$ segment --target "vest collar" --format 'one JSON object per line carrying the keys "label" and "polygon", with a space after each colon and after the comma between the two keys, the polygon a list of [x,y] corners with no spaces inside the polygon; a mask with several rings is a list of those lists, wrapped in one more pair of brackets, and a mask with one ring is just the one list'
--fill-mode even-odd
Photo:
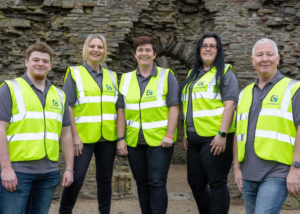
{"label": "vest collar", "polygon": [[[277,72],[271,81],[266,84],[275,84],[283,78],[285,77],[278,71],[280,70],[277,70]],[[255,86],[259,87],[258,86],[258,82],[259,78],[258,77],[255,81]]]}
{"label": "vest collar", "polygon": [[[157,76],[157,69],[156,64],[157,63],[153,62],[153,68],[150,75],[149,76],[149,77],[153,76]],[[137,75],[138,75],[142,76],[139,71],[139,69],[137,65],[136,71]]]}
{"label": "vest collar", "polygon": [[87,62],[84,62],[83,65],[87,70],[90,74],[91,73],[93,72],[97,74],[100,74],[102,75],[103,73],[101,65],[100,66],[100,71],[101,72],[97,73],[97,71],[92,68],[92,67],[87,64]]}

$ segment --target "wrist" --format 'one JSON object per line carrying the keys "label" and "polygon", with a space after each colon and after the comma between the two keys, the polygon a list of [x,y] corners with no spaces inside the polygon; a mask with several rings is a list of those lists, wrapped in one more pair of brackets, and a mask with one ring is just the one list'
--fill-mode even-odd
{"label": "wrist", "polygon": [[174,139],[173,135],[167,134],[165,136],[173,140],[174,140]]}
{"label": "wrist", "polygon": [[119,142],[123,140],[124,140],[126,139],[122,136],[123,137],[118,137],[116,141]]}
{"label": "wrist", "polygon": [[73,173],[74,175],[74,170],[70,168],[66,168],[65,171],[69,171]]}
{"label": "wrist", "polygon": [[228,134],[227,132],[224,132],[220,130],[218,133],[221,137],[226,138]]}

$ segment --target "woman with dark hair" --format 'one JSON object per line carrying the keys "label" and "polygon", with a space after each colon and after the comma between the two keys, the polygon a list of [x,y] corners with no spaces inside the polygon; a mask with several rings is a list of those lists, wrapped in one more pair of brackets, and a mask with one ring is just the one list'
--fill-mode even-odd
{"label": "woman with dark hair", "polygon": [[[118,113],[117,124],[118,142],[117,147],[118,153],[125,155],[128,154],[128,158],[131,169],[138,188],[138,195],[142,214],[165,214],[167,211],[168,199],[166,187],[167,176],[174,148],[173,143],[176,141],[177,135],[176,129],[179,109],[179,89],[177,81],[171,70],[158,67],[154,62],[157,53],[155,41],[152,38],[145,36],[137,38],[134,44],[134,55],[138,63],[136,70],[123,74],[120,83],[120,93],[123,98],[118,100]],[[126,131],[124,139],[125,126]]]}
{"label": "woman with dark hair", "polygon": [[71,121],[71,129],[73,137],[75,153],[74,166],[74,181],[72,185],[64,188],[59,209],[59,214],[71,214],[81,188],[84,182],[85,176],[92,158],[95,154],[98,208],[100,214],[109,214],[110,210],[112,189],[111,184],[115,154],[116,154],[117,139],[116,122],[117,114],[116,105],[118,94],[117,76],[115,72],[105,69],[102,65],[105,61],[107,54],[107,45],[105,37],[100,34],[91,34],[86,39],[82,50],[83,64],[81,65],[68,68],[63,89],[66,94],[69,106]]}
{"label": "woman with dark hair", "polygon": [[190,71],[187,78],[182,84],[180,88],[180,92],[184,116],[184,129],[185,133],[183,141],[184,147],[187,151],[188,182],[191,188],[198,207],[199,213],[204,214],[208,213],[217,214],[228,213],[230,202],[230,197],[227,185],[227,179],[231,166],[233,158],[233,139],[235,128],[234,124],[235,120],[235,110],[238,99],[238,84],[236,74],[231,65],[225,65],[222,45],[219,36],[213,33],[209,33],[204,35],[197,43],[194,66]]}

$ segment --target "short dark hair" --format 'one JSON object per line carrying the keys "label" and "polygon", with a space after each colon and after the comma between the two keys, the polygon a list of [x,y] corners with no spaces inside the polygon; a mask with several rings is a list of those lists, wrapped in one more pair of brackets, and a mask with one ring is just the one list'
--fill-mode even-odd
{"label": "short dark hair", "polygon": [[45,53],[49,54],[50,58],[50,62],[52,62],[53,54],[53,52],[50,46],[45,43],[41,42],[38,42],[32,45],[28,48],[27,47],[26,54],[26,58],[28,61],[30,57],[32,52],[36,51],[38,52]]}
{"label": "short dark hair", "polygon": [[152,50],[153,48],[154,53],[157,53],[157,46],[155,41],[151,38],[147,36],[144,36],[137,38],[134,43],[134,52],[135,54],[138,47],[139,46],[146,44],[151,44],[152,46]]}

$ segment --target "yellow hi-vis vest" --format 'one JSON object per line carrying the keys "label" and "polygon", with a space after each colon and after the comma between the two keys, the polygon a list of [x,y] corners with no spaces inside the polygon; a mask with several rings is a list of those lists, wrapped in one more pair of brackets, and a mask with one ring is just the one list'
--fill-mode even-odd
{"label": "yellow hi-vis vest", "polygon": [[16,79],[5,81],[7,84],[10,90],[12,102],[12,116],[6,133],[8,142],[9,154],[11,162],[22,161],[28,161],[39,160],[45,157],[52,161],[58,161],[59,157],[59,139],[61,134],[64,109],[66,98],[64,92],[53,85],[51,85],[46,97],[45,105],[44,109],[39,99],[28,83],[22,78],[16,78]]}
{"label": "yellow hi-vis vest", "polygon": [[[254,151],[259,158],[266,160],[276,161],[284,164],[291,165],[293,156],[294,146],[297,130],[294,124],[292,110],[292,99],[295,93],[299,89],[300,85],[298,81],[287,78],[283,78],[272,87],[262,102],[262,107],[257,122],[254,141]],[[238,161],[243,163],[245,151],[245,145],[247,140],[248,120],[249,113],[252,103],[252,96],[254,83],[241,90],[237,111],[237,125],[236,130],[238,150]]]}
{"label": "yellow hi-vis vest", "polygon": [[[216,68],[214,67],[205,74],[194,84],[191,94],[192,98],[193,120],[195,129],[198,135],[208,137],[217,135],[220,129],[221,124],[224,110],[224,105],[221,99],[221,94],[217,93],[215,76],[217,72]],[[184,119],[184,123],[185,137],[187,138],[186,114],[187,114],[189,95],[190,97],[189,90],[190,85],[183,87],[181,100],[182,100]],[[235,111],[232,123],[228,132],[231,133],[235,131],[235,119],[236,113]],[[224,74],[225,75],[229,67],[235,72],[230,64],[225,65]]]}
{"label": "yellow hi-vis vest", "polygon": [[[168,81],[169,69],[163,69],[157,66],[157,76],[151,76],[150,80],[145,89],[144,93],[141,98],[139,85],[136,70],[135,71],[123,74],[120,83],[120,93],[123,95],[125,104],[126,133],[126,144],[132,147],[136,147],[138,140],[139,129],[142,127],[143,132],[146,143],[150,146],[158,146],[167,133],[168,120],[169,112],[169,108],[167,107],[166,98],[168,91]],[[174,137],[174,143],[177,138],[177,128]]]}
{"label": "yellow hi-vis vest", "polygon": [[71,75],[76,84],[77,100],[73,109],[74,113],[76,126],[79,136],[83,143],[95,143],[103,136],[106,140],[113,141],[117,139],[116,122],[117,114],[115,105],[118,97],[117,78],[117,74],[102,67],[103,77],[102,81],[103,89],[102,91],[91,75],[89,73],[84,66],[77,66],[75,67],[70,67]]}

